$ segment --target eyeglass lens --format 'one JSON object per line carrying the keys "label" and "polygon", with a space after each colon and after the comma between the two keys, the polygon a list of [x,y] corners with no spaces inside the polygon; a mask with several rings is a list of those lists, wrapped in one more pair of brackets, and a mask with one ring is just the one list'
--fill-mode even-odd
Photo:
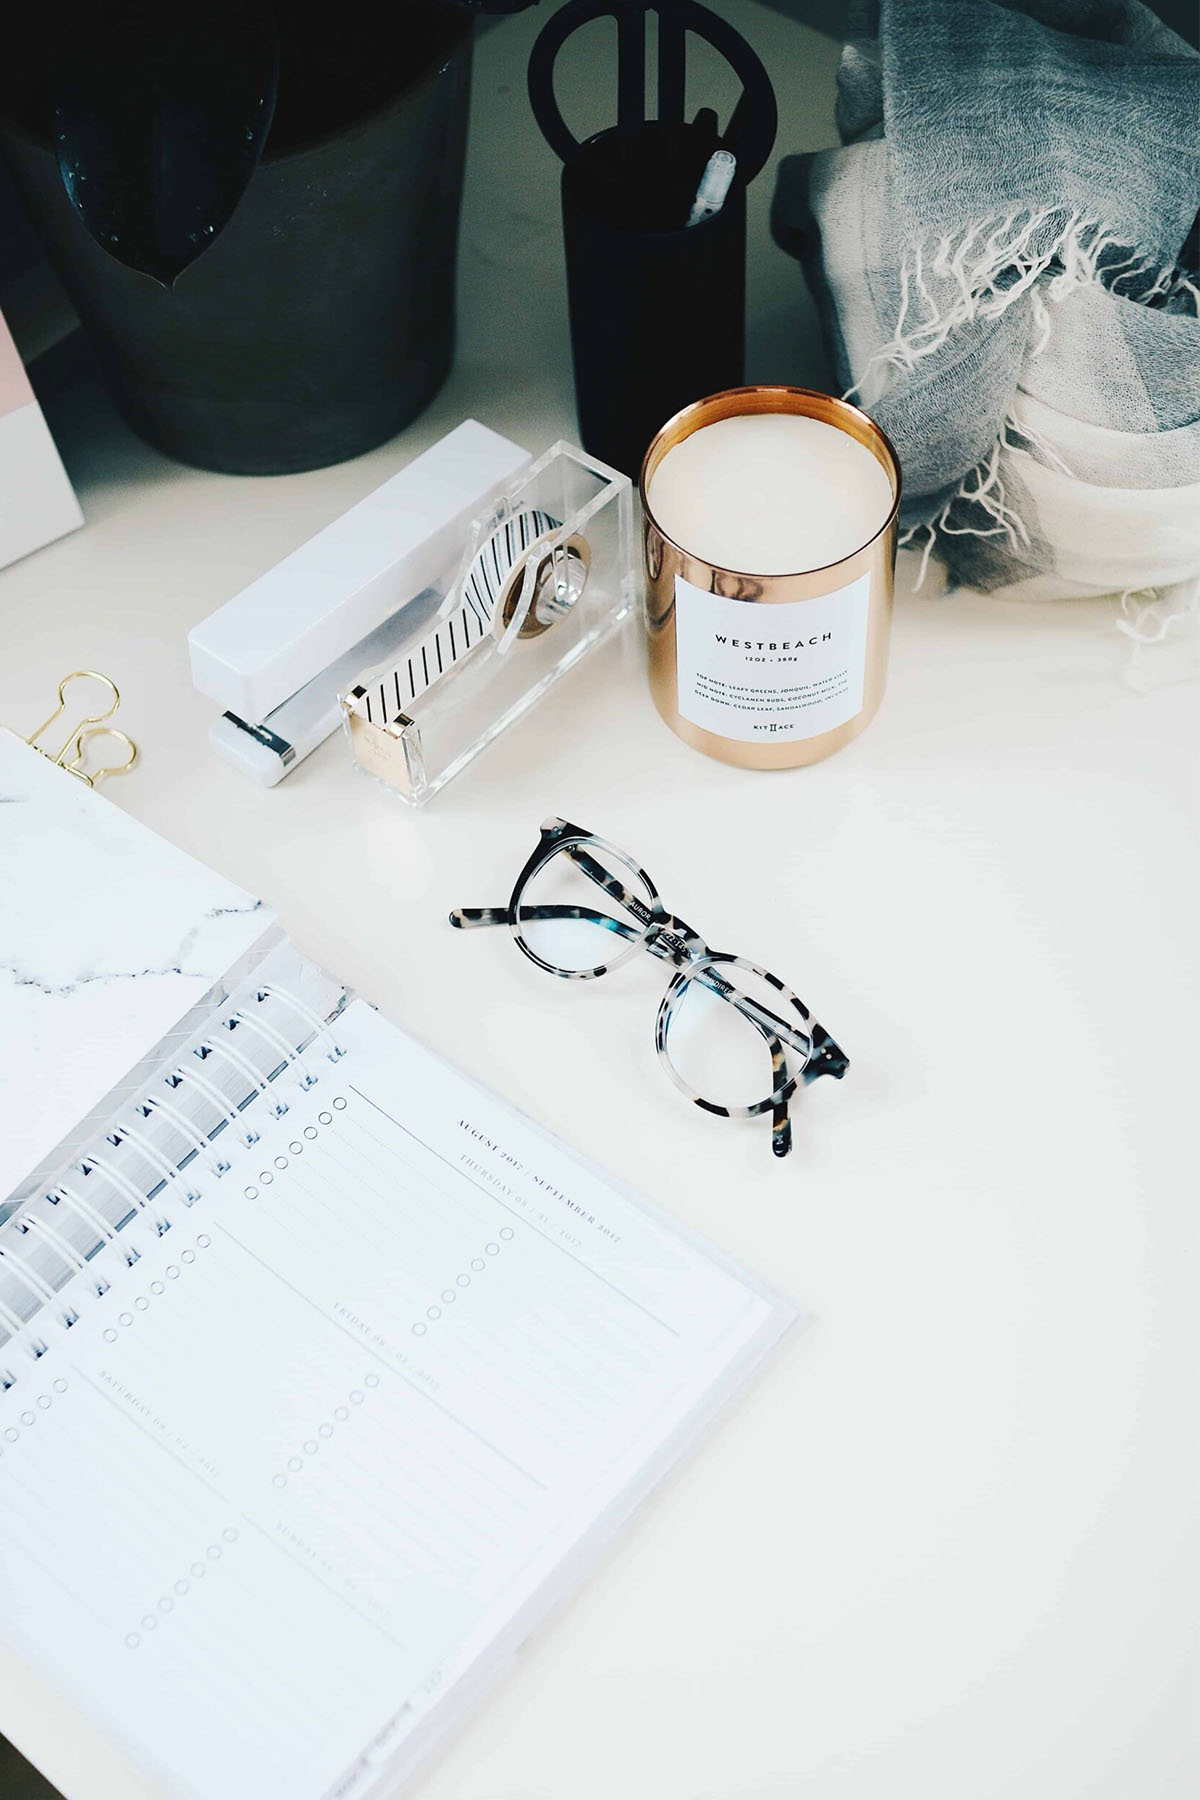
{"label": "eyeglass lens", "polygon": [[[517,930],[531,952],[542,962],[567,973],[590,972],[620,960],[641,938],[646,918],[638,918],[635,907],[647,914],[653,898],[634,866],[591,839],[582,845],[561,847],[525,884],[517,901]],[[628,894],[634,909],[621,899]]]}
{"label": "eyeglass lens", "polygon": [[[733,998],[723,997],[704,980],[708,966],[702,964],[686,981],[681,994],[675,1000],[666,1032],[665,1054],[682,1083],[695,1096],[729,1109],[756,1105],[771,1098],[782,1080],[803,1068],[804,1054],[788,1045],[779,1045],[785,1052],[782,1077],[772,1063],[772,1041],[760,1024],[772,1016],[783,1019],[793,1013],[786,1023],[803,1028],[803,1022],[778,989],[751,970],[722,964],[718,977],[733,990]],[[735,1003],[740,999],[747,1003],[745,1012]]]}

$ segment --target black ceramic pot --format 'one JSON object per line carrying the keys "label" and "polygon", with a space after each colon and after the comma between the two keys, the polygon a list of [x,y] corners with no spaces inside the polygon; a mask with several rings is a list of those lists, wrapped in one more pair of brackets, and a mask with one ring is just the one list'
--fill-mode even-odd
{"label": "black ceramic pot", "polygon": [[23,124],[0,121],[0,142],[57,271],[75,304],[117,403],[139,434],[181,462],[232,473],[287,473],[323,466],[360,454],[401,430],[432,400],[448,373],[453,356],[456,255],[469,93],[472,23],[464,13],[429,8],[417,64],[407,60],[408,79],[372,110],[310,140],[272,136],[227,227],[169,291],[114,260],[90,236],[68,201],[49,143]]}

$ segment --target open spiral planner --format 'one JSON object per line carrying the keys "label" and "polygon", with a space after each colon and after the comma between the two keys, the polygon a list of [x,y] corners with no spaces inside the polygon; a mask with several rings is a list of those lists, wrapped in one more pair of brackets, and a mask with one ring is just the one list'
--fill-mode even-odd
{"label": "open spiral planner", "polygon": [[788,1327],[794,1313],[776,1296],[393,1026],[293,949],[264,909],[3,732],[0,739],[0,1638],[179,1800],[384,1800],[417,1765],[606,1539]]}

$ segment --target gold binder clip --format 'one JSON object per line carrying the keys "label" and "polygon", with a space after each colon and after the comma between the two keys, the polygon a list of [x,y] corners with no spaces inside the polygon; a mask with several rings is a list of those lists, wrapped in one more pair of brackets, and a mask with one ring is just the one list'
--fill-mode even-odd
{"label": "gold binder clip", "polygon": [[[80,730],[73,743],[76,754],[70,763],[62,762],[62,767],[94,788],[106,777],[128,772],[137,761],[138,751],[133,741],[123,732],[110,726],[92,726]],[[87,744],[97,739],[108,739],[115,746],[120,746],[125,753],[121,760],[101,762],[89,771],[84,765],[88,757]]]}
{"label": "gold binder clip", "polygon": [[[94,788],[107,776],[126,772],[134,766],[138,754],[136,746],[126,734],[109,724],[120,704],[119,690],[110,678],[92,670],[74,670],[64,677],[57,686],[58,704],[47,718],[24,741],[57,766]],[[109,704],[103,711],[83,717],[73,726],[57,751],[52,751],[39,741],[67,711],[66,689],[76,680],[89,680],[99,683],[111,696]],[[105,737],[126,751],[123,760],[104,762],[90,771],[85,767],[89,742]]]}

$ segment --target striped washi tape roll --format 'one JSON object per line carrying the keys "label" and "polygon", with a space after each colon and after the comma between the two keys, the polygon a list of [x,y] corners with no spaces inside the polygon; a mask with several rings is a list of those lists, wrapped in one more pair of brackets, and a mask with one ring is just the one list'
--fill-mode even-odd
{"label": "striped washi tape roll", "polygon": [[512,570],[533,543],[558,528],[558,521],[543,510],[527,509],[514,514],[495,531],[473,561],[463,583],[460,602],[397,660],[362,677],[361,709],[369,723],[381,725],[392,721],[492,632],[495,611]]}

